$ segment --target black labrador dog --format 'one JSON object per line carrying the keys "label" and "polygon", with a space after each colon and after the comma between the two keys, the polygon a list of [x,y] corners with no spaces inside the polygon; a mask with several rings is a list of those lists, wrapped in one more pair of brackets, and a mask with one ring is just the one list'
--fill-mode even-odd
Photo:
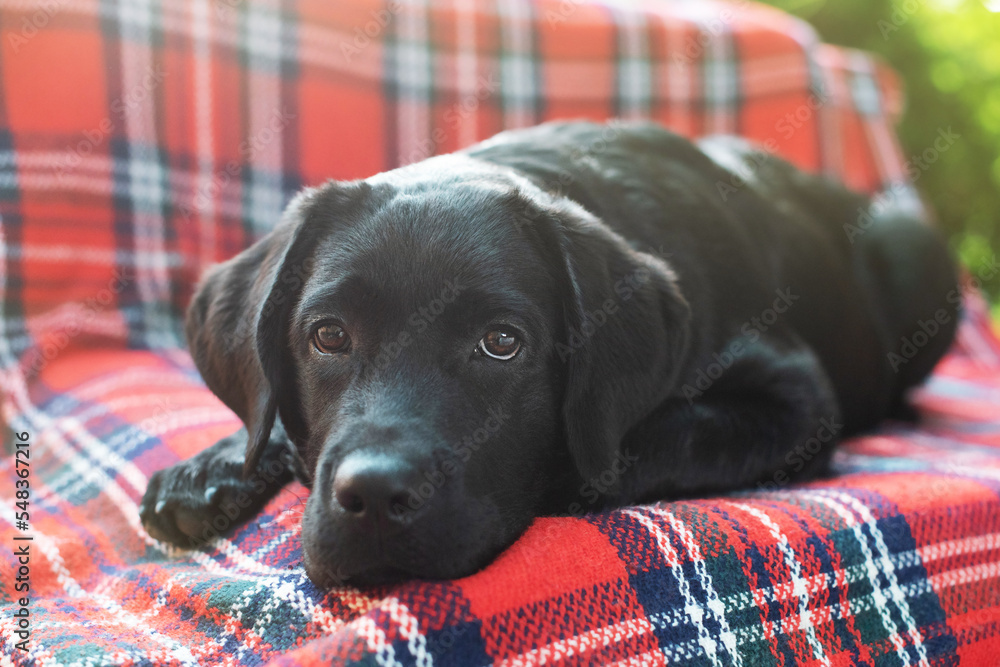
{"label": "black labrador dog", "polygon": [[242,419],[246,428],[191,459],[154,475],[143,500],[141,517],[150,535],[188,547],[251,515],[295,474],[311,489],[301,524],[306,571],[317,584],[371,583],[406,577],[455,578],[482,568],[541,515],[579,514],[619,505],[764,485],[771,488],[822,473],[838,439],[872,428],[885,418],[909,415],[904,393],[927,377],[953,338],[961,299],[954,265],[939,234],[890,203],[880,205],[729,137],[693,143],[655,125],[564,122],[504,133],[466,150],[352,182],[330,182],[297,195],[275,230],[250,249],[207,273],[188,311],[187,336],[194,359],[209,387]]}

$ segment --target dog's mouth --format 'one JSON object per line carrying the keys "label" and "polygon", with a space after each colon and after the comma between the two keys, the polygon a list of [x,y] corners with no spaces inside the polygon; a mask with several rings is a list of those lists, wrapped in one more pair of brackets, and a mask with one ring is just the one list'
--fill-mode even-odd
{"label": "dog's mouth", "polygon": [[343,586],[373,586],[396,583],[406,580],[451,580],[471,575],[488,565],[508,546],[516,540],[521,531],[505,529],[497,525],[466,526],[447,535],[409,531],[392,539],[383,541],[350,530],[326,531],[317,536],[303,526],[303,556],[306,573],[317,586],[324,588]]}

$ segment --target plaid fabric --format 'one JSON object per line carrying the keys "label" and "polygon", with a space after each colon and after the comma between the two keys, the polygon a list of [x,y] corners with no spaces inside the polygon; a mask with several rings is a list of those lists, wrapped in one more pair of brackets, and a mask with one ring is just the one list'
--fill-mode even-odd
{"label": "plaid fabric", "polygon": [[239,423],[204,387],[186,354],[87,349],[60,357],[30,386],[9,387],[16,429],[29,431],[31,446],[31,636],[28,654],[17,650],[12,546],[17,535],[10,460],[2,463],[0,649],[17,664],[450,665],[616,664],[741,665],[993,665],[1000,650],[1000,347],[978,308],[964,322],[959,343],[917,400],[929,420],[921,431],[895,426],[845,445],[836,460],[837,477],[791,489],[765,489],[723,498],[638,507],[580,518],[542,519],[485,571],[463,580],[368,589],[317,590],[304,575],[299,540],[305,490],[297,485],[283,491],[256,519],[201,551],[183,552],[149,538],[138,523],[137,505],[151,472],[196,452],[237,427]]}
{"label": "plaid fabric", "polygon": [[[30,441],[30,531],[18,529],[15,463],[5,456],[0,469],[0,664],[354,664],[405,665],[543,664],[837,665],[994,664],[1000,649],[1000,347],[973,296],[956,348],[918,399],[930,421],[921,431],[893,426],[843,447],[836,478],[801,487],[538,522],[490,567],[466,580],[320,592],[304,577],[298,536],[305,489],[291,486],[250,523],[198,552],[179,551],[149,538],[138,523],[137,503],[152,472],[196,453],[239,425],[205,388],[180,343],[180,315],[204,267],[234,254],[274,224],[285,202],[302,184],[362,176],[471,143],[501,130],[559,117],[650,117],[691,136],[721,131],[742,133],[809,169],[836,174],[855,187],[917,202],[906,179],[914,177],[890,129],[902,103],[893,74],[864,55],[821,45],[807,25],[749,2],[570,0],[405,0],[338,2],[323,0],[0,0],[0,413],[11,448],[23,431]],[[30,638],[27,653],[18,650],[17,548],[30,534]]]}
{"label": "plaid fabric", "polygon": [[197,278],[208,265],[233,255],[274,225],[284,205],[300,187],[330,178],[357,178],[469,144],[503,130],[559,117],[651,117],[686,135],[733,131],[756,140],[807,168],[838,174],[855,187],[874,192],[906,177],[891,127],[901,101],[892,73],[861,54],[821,46],[807,25],[771,9],[741,0],[731,5],[699,0],[635,4],[586,0],[355,0],[347,3],[324,0],[0,0],[0,254],[3,280],[0,367],[31,373],[37,356],[55,356],[72,344],[97,337],[102,345],[157,350],[180,347],[180,316]]}

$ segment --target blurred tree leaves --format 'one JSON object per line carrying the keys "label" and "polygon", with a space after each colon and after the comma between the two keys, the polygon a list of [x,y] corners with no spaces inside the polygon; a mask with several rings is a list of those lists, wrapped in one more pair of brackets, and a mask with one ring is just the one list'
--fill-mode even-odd
{"label": "blurred tree leaves", "polygon": [[[825,41],[879,53],[901,76],[906,86],[907,108],[898,131],[907,157],[918,154],[931,145],[940,129],[950,127],[962,138],[922,175],[917,186],[936,211],[953,247],[974,274],[987,266],[994,253],[1000,254],[1000,0],[763,0],[810,21]],[[1000,317],[1000,276],[983,282],[995,306],[994,313]]]}

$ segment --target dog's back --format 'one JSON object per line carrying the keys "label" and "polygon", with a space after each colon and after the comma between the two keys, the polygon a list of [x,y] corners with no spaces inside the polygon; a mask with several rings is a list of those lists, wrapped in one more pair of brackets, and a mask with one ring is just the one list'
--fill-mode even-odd
{"label": "dog's back", "polygon": [[959,318],[961,292],[956,282],[956,268],[939,231],[910,213],[894,191],[873,201],[830,180],[804,173],[783,160],[737,137],[711,137],[701,140],[698,145],[721,166],[734,173],[789,217],[805,220],[823,230],[827,251],[839,255],[849,266],[859,289],[857,297],[874,326],[883,350],[882,373],[891,378],[891,399],[884,417],[913,417],[905,402],[905,392],[924,381],[952,343]]}
{"label": "dog's back", "polygon": [[925,379],[954,338],[960,300],[953,263],[938,232],[891,203],[873,208],[869,199],[828,180],[808,174],[736,137],[712,137],[695,144],[652,123],[550,123],[530,130],[504,134],[471,150],[472,156],[518,169],[544,188],[576,200],[643,251],[661,255],[678,274],[685,293],[707,307],[694,315],[703,367],[747,323],[768,310],[778,292],[793,302],[776,325],[788,328],[816,351],[835,389],[845,424],[842,436],[868,429],[886,417],[906,415],[904,392]]}

